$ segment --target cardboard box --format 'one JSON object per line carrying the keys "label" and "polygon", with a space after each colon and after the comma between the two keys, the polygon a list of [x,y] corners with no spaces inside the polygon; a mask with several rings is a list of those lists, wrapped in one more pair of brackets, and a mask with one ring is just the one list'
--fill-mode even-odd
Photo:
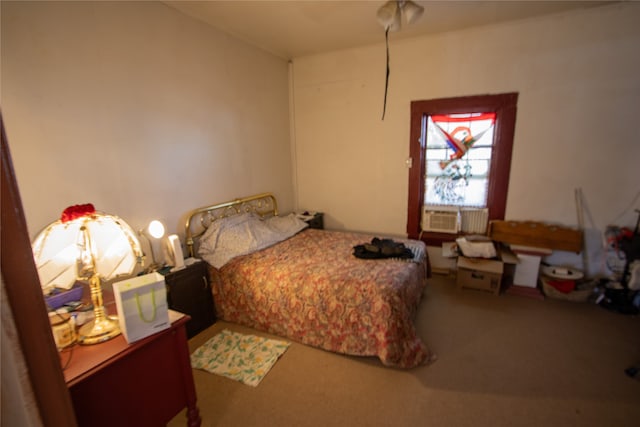
{"label": "cardboard box", "polygon": [[459,289],[466,288],[487,291],[492,293],[498,295],[503,285],[506,286],[511,283],[513,276],[513,267],[518,261],[517,257],[507,249],[499,247],[497,252],[498,256],[494,259],[472,258],[460,256],[457,263],[457,277],[456,282]]}
{"label": "cardboard box", "polygon": [[459,257],[457,265],[457,287],[475,289],[491,292],[498,296],[500,291],[504,269],[504,263],[500,260],[481,259],[475,258]]}

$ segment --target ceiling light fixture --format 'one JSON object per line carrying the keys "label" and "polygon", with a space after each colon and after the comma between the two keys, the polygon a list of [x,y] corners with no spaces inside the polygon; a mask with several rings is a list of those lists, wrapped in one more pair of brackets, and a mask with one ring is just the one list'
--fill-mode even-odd
{"label": "ceiling light fixture", "polygon": [[390,72],[389,63],[389,56],[388,35],[389,31],[399,31],[401,27],[402,15],[409,24],[416,22],[422,15],[424,11],[423,7],[409,0],[390,0],[378,9],[376,14],[378,21],[385,29],[386,51],[386,71],[385,90],[382,119],[383,121],[385,116],[389,76]]}

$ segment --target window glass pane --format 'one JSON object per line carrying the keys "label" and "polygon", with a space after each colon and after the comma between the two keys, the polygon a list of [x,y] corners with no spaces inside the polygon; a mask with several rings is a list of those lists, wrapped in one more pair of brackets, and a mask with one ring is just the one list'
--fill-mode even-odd
{"label": "window glass pane", "polygon": [[426,141],[426,181],[424,203],[428,205],[446,205],[476,207],[486,207],[488,194],[489,174],[493,145],[495,113],[470,113],[466,114],[434,115],[428,117]]}

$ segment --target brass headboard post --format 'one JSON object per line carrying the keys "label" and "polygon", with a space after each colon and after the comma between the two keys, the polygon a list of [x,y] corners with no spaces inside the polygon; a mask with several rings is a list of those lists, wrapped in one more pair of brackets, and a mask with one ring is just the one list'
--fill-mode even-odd
{"label": "brass headboard post", "polygon": [[195,239],[201,236],[214,221],[243,213],[253,212],[263,217],[274,216],[278,216],[278,208],[275,196],[271,193],[263,193],[252,196],[235,199],[230,201],[195,209],[188,214],[185,226],[185,243],[187,247],[187,252],[190,257],[195,257]]}

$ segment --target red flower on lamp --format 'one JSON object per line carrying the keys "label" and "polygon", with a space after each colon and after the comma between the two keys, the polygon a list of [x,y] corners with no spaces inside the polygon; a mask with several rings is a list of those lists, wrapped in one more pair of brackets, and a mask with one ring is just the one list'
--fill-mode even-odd
{"label": "red flower on lamp", "polygon": [[63,212],[60,219],[63,223],[75,220],[76,219],[85,216],[93,215],[96,211],[92,204],[82,204],[78,205],[74,205],[66,208]]}

